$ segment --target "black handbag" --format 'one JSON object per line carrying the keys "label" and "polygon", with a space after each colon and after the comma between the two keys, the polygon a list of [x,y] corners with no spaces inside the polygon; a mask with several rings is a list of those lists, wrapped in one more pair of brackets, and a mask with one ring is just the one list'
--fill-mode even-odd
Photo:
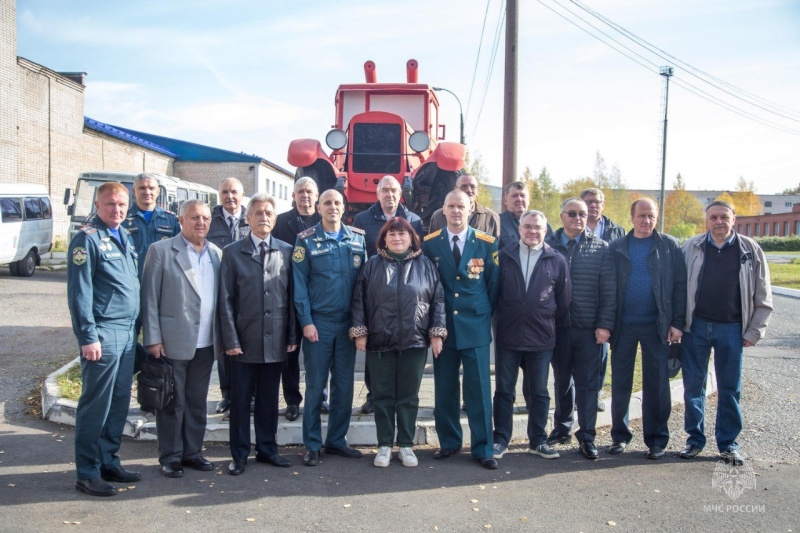
{"label": "black handbag", "polygon": [[682,365],[681,366],[682,347],[680,342],[674,342],[669,344],[668,368],[670,379],[675,378],[680,370]]}
{"label": "black handbag", "polygon": [[149,354],[142,363],[142,367],[137,377],[137,400],[143,410],[150,411],[165,409],[173,410],[174,388],[173,367],[164,357],[156,358]]}

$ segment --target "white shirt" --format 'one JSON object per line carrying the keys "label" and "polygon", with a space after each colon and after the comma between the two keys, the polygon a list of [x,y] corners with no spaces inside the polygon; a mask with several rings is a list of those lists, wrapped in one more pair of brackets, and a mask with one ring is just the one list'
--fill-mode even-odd
{"label": "white shirt", "polygon": [[215,307],[216,291],[215,275],[207,240],[205,241],[202,251],[198,253],[192,244],[182,235],[194,273],[201,300],[199,331],[195,348],[203,348],[213,345],[213,322]]}
{"label": "white shirt", "polygon": [[452,241],[454,236],[457,235],[458,237],[457,245],[458,245],[460,253],[463,255],[464,245],[465,245],[466,237],[469,226],[461,232],[457,234],[453,234],[447,227],[447,232],[448,238],[450,245],[451,251],[454,243]]}
{"label": "white shirt", "polygon": [[543,243],[541,243],[536,247],[530,248],[521,240],[519,241],[520,247],[519,253],[520,255],[520,262],[526,289],[527,289],[534,269],[542,253],[543,247]]}

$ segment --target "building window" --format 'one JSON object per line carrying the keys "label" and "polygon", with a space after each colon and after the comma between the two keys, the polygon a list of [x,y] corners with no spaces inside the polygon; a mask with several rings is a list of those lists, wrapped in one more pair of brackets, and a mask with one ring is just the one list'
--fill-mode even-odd
{"label": "building window", "polygon": [[773,235],[775,236],[779,236],[779,222],[775,222],[773,225]]}
{"label": "building window", "polygon": [[750,236],[750,224],[747,224],[746,227],[745,234],[748,236]]}
{"label": "building window", "polygon": [[764,223],[763,226],[763,234],[765,237],[770,235],[770,227],[769,223]]}
{"label": "building window", "polygon": [[793,208],[793,202],[789,201],[785,202],[785,207],[791,208],[792,206]]}
{"label": "building window", "polygon": [[784,224],[783,232],[783,236],[789,236],[790,232],[790,223],[787,221],[785,221]]}
{"label": "building window", "polygon": [[800,235],[800,220],[796,220],[798,221],[795,221],[795,235]]}
{"label": "building window", "polygon": [[760,224],[756,223],[753,225],[754,233],[753,231],[753,236],[759,236],[759,234]]}
{"label": "building window", "polygon": [[772,201],[765,201],[764,204],[765,207],[772,207]]}

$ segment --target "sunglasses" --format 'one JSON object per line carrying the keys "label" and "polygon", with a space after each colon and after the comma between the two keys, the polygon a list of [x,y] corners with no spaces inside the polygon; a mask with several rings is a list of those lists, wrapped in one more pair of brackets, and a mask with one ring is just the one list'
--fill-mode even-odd
{"label": "sunglasses", "polygon": [[585,212],[570,211],[562,212],[562,213],[566,214],[571,218],[575,218],[576,216],[584,219],[588,217],[588,214]]}

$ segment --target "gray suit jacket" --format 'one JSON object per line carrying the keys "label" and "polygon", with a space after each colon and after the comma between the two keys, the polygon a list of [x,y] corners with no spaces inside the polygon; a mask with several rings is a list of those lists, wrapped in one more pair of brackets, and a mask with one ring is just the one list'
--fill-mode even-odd
{"label": "gray suit jacket", "polygon": [[[199,330],[199,317],[201,300],[193,268],[181,234],[171,238],[156,242],[149,247],[144,266],[142,284],[142,320],[145,346],[164,343],[164,350],[168,358],[176,360],[190,360],[194,357]],[[219,290],[219,270],[222,253],[218,247],[209,242],[209,250],[215,276],[214,295]],[[220,346],[218,319],[213,320],[213,345],[215,350]]]}

